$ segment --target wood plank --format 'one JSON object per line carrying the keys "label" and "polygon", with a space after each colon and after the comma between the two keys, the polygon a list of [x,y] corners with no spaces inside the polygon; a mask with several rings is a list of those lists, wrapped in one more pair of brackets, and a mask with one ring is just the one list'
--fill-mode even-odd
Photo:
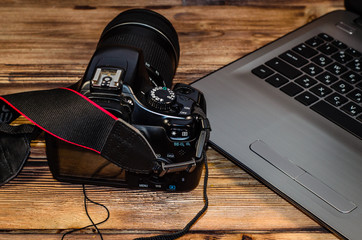
{"label": "wood plank", "polygon": [[114,8],[137,7],[144,7],[165,8],[173,6],[178,6],[182,5],[184,1],[180,0],[154,0],[150,1],[144,0],[139,0],[135,1],[131,0],[121,0],[123,1],[115,0],[105,0],[101,1],[95,0],[67,0],[59,1],[55,0],[37,1],[20,0],[18,1],[6,0],[2,0],[2,6],[5,7],[17,8],[22,7],[27,7],[32,8],[36,7],[43,8],[73,8],[77,10],[94,10],[100,8],[107,8],[111,9]]}
{"label": "wood plank", "polygon": [[[211,232],[203,233],[193,232],[179,239],[180,240],[210,239],[225,240],[293,240],[335,240],[335,238],[331,238],[330,234],[322,233],[308,233],[307,235],[304,233],[260,233],[244,234],[240,232],[230,233],[223,233],[213,232],[209,231]],[[61,235],[59,234],[30,234],[24,233],[22,234],[0,234],[0,240],[5,240],[9,239],[16,240],[22,240],[26,238],[28,240],[59,240]],[[150,233],[146,231],[139,233],[108,233],[108,231],[102,231],[104,239],[111,240],[129,240],[141,237],[155,236],[157,234],[161,234],[164,232]],[[76,234],[66,237],[65,239],[83,240],[96,239],[100,239],[96,234],[84,233],[82,234]]]}
{"label": "wood plank", "polygon": [[166,9],[175,6],[248,6],[256,6],[263,7],[276,6],[281,8],[291,6],[298,6],[313,5],[320,6],[328,4],[331,4],[337,7],[342,7],[343,2],[339,0],[318,1],[312,0],[307,0],[303,1],[297,0],[291,0],[287,1],[283,0],[252,0],[254,1],[246,0],[151,0],[153,1],[141,0],[134,1],[130,0],[124,0],[120,1],[116,0],[106,0],[102,1],[94,0],[66,0],[60,1],[54,0],[38,1],[20,0],[16,1],[8,0],[2,0],[2,6],[14,8],[23,7],[60,8],[73,8],[79,10],[94,10],[98,8],[136,7],[157,8],[164,8]]}

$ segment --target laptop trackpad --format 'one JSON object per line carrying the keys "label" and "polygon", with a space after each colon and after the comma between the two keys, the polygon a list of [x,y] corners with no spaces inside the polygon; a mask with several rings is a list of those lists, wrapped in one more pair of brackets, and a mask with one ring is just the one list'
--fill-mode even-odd
{"label": "laptop trackpad", "polygon": [[260,140],[257,140],[250,145],[250,149],[259,156],[265,160],[297,182],[317,196],[324,201],[337,210],[342,213],[348,213],[354,210],[357,206],[352,202],[348,200],[343,196],[325,184],[321,181],[304,170],[286,158],[281,156],[267,145],[267,144]]}

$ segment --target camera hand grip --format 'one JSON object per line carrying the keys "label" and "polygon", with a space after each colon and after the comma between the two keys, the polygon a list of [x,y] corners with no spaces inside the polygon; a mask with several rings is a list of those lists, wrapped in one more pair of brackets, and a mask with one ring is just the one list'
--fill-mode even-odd
{"label": "camera hand grip", "polygon": [[110,161],[126,170],[137,173],[150,173],[150,170],[154,170],[155,165],[156,155],[148,142],[144,136],[140,133],[138,129],[120,119],[118,119],[115,123],[113,128],[101,152],[102,156]]}

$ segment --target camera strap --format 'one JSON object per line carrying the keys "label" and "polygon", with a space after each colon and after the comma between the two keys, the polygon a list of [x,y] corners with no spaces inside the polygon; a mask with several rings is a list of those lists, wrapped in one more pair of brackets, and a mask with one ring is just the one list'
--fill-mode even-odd
{"label": "camera strap", "polygon": [[[42,91],[33,91],[1,96],[3,106],[0,101],[1,112],[0,131],[0,185],[6,183],[19,173],[27,158],[30,152],[30,141],[36,134],[38,128],[61,140],[83,148],[91,150],[99,154],[108,160],[126,170],[138,173],[150,173],[157,166],[156,155],[148,142],[138,129],[129,124],[123,120],[116,117],[95,103],[76,91],[68,88],[59,88]],[[36,125],[22,125],[16,127],[9,125],[19,113]]]}

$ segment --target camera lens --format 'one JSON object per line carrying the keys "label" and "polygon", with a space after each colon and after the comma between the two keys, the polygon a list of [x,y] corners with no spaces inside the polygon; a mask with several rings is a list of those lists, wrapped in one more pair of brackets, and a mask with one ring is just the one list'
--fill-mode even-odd
{"label": "camera lens", "polygon": [[142,50],[149,75],[154,84],[158,86],[164,86],[171,87],[174,74],[175,74],[179,59],[180,52],[178,38],[177,34],[171,23],[163,16],[155,12],[144,9],[133,9],[121,13],[107,25],[102,34],[99,42],[97,48],[100,48],[110,46],[120,46],[133,47]]}

